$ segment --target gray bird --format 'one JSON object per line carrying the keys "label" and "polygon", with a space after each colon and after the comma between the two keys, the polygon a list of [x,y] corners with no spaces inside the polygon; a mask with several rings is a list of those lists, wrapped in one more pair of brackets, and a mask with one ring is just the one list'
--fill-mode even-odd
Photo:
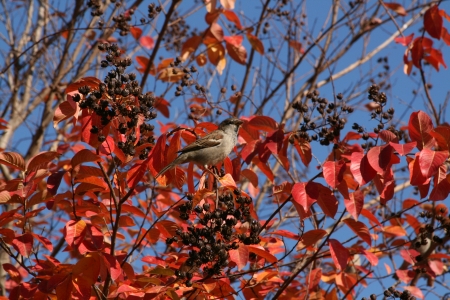
{"label": "gray bird", "polygon": [[165,167],[154,177],[157,178],[169,170],[175,167],[175,166],[189,162],[193,162],[206,168],[213,166],[222,161],[230,154],[237,142],[237,135],[239,128],[243,121],[233,117],[225,120],[219,124],[218,129],[197,140],[191,144],[178,151],[179,155],[176,159]]}

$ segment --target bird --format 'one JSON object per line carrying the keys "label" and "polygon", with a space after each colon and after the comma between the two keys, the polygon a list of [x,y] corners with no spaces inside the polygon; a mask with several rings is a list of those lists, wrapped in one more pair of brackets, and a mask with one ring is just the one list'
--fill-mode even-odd
{"label": "bird", "polygon": [[226,119],[219,124],[218,129],[197,140],[178,151],[179,156],[165,167],[156,175],[155,179],[164,174],[164,173],[178,165],[189,162],[193,162],[204,167],[207,171],[209,167],[213,166],[222,161],[231,153],[237,142],[237,134],[240,127],[243,123],[243,121],[237,118],[232,117]]}

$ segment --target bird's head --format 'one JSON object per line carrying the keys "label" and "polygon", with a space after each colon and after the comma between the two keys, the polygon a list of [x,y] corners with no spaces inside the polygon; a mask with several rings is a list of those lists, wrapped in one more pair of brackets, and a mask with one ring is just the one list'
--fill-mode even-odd
{"label": "bird's head", "polygon": [[237,132],[239,129],[240,125],[242,125],[244,121],[241,120],[233,117],[226,119],[219,124],[219,129],[226,131],[231,130],[237,133]]}

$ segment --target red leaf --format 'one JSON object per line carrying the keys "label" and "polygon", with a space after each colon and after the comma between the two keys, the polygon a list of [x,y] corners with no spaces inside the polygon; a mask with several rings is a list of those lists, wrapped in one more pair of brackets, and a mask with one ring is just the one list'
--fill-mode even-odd
{"label": "red leaf", "polygon": [[270,117],[266,116],[253,116],[248,122],[248,126],[253,129],[257,130],[261,130],[269,132],[270,131],[277,130],[279,125],[278,124],[275,120]]}
{"label": "red leaf", "polygon": [[429,199],[433,201],[444,200],[447,198],[450,192],[450,174],[447,175],[447,166],[445,165],[441,165],[439,169],[439,171],[434,177],[434,187],[430,194]]}
{"label": "red leaf", "polygon": [[231,22],[233,22],[238,30],[242,30],[242,26],[239,18],[233,11],[229,10],[225,10],[222,12],[227,19]]}
{"label": "red leaf", "polygon": [[137,40],[141,37],[142,33],[142,29],[138,27],[133,26],[133,27],[130,28],[130,31],[133,37]]}
{"label": "red leaf", "polygon": [[338,202],[332,191],[328,188],[318,183],[313,182],[309,182],[306,187],[307,192],[310,197],[317,200],[318,204],[326,215],[333,219],[337,211],[338,206]]}
{"label": "red leaf", "polygon": [[202,37],[200,36],[194,36],[192,37],[187,39],[184,43],[181,50],[181,57],[185,60],[193,53],[195,52],[201,43],[202,41]]}
{"label": "red leaf", "polygon": [[171,106],[169,102],[163,98],[159,97],[156,97],[154,107],[156,109],[164,116],[167,118],[171,117],[170,116],[170,114],[169,107]]}
{"label": "red leaf", "polygon": [[306,166],[308,166],[312,159],[312,155],[311,146],[309,142],[307,140],[303,139],[295,139],[294,142],[294,146],[299,154],[303,164]]}
{"label": "red leaf", "polygon": [[428,55],[424,56],[424,60],[425,60],[429,63],[438,71],[439,71],[439,66],[443,64],[444,68],[448,68],[447,67],[443,58],[441,51],[433,48],[428,51]]}
{"label": "red leaf", "polygon": [[299,240],[300,238],[300,236],[291,232],[290,231],[281,229],[282,230],[278,230],[271,232],[270,233],[270,234],[281,235],[281,236],[295,240]]}
{"label": "red leaf", "polygon": [[393,149],[388,143],[387,145],[379,146],[372,147],[368,152],[367,154],[367,158],[370,165],[377,173],[381,174],[392,165],[391,161]]}
{"label": "red leaf", "polygon": [[293,185],[292,194],[294,201],[301,205],[306,212],[308,212],[312,204],[316,202],[316,199],[313,199],[307,195],[306,187],[308,183],[297,183]]}
{"label": "red leaf", "polygon": [[148,36],[144,36],[140,38],[140,42],[141,46],[142,46],[147,49],[150,50],[154,48],[154,42],[153,38],[152,38]]}
{"label": "red leaf", "polygon": [[84,238],[87,232],[86,228],[87,224],[82,220],[74,221],[76,220],[71,220],[67,222],[65,227],[66,231],[65,239],[69,246],[74,247],[79,246],[84,239]]}
{"label": "red leaf", "polygon": [[10,277],[14,282],[19,283],[22,279],[22,277],[19,271],[16,267],[9,263],[3,263],[2,266],[3,269],[8,273]]}
{"label": "red leaf", "polygon": [[323,174],[324,178],[328,185],[329,185],[334,189],[336,188],[343,179],[343,175],[345,170],[345,163],[342,159],[338,161],[326,161],[323,165]]}
{"label": "red leaf", "polygon": [[[168,164],[166,161],[165,157],[166,147],[166,140],[167,138],[165,134],[162,134],[158,139],[155,146],[151,151],[149,155],[148,165],[151,171],[152,171],[152,175],[154,176]],[[161,184],[166,184],[164,183],[158,182]],[[161,178],[165,176],[160,177]]]}
{"label": "red leaf", "polygon": [[270,181],[273,182],[275,178],[271,168],[266,164],[268,163],[264,163],[257,158],[259,157],[255,157],[253,160],[253,161],[255,164]]}
{"label": "red leaf", "polygon": [[14,152],[3,152],[1,153],[0,154],[0,164],[6,165],[15,169],[22,170],[20,171],[24,171],[26,170],[25,161],[22,156],[18,153]]}
{"label": "red leaf", "polygon": [[316,290],[321,280],[322,273],[322,269],[321,268],[317,268],[310,271],[310,273],[306,276],[308,276],[307,281],[308,279],[307,283],[309,290],[313,291]]}
{"label": "red leaf", "polygon": [[82,163],[89,162],[96,162],[101,161],[100,157],[92,152],[92,151],[87,149],[83,149],[78,152],[72,157],[71,162],[72,168],[74,168],[80,164]]}
{"label": "red leaf", "polygon": [[337,269],[342,270],[346,269],[348,259],[349,257],[349,253],[348,249],[343,246],[340,242],[334,239],[329,239],[328,242],[330,250],[331,256]]}
{"label": "red leaf", "polygon": [[[424,296],[422,291],[419,287],[415,286],[408,285],[410,286],[405,286],[404,289],[409,291],[411,294],[413,296],[420,299],[424,299]],[[413,273],[412,275],[409,271],[408,274],[408,276],[412,276],[414,279]],[[405,280],[405,283],[409,283],[412,279],[412,278],[406,282]],[[400,276],[399,277],[401,280]]]}
{"label": "red leaf", "polygon": [[240,271],[244,269],[248,261],[249,257],[249,251],[246,245],[239,243],[239,248],[237,249],[233,249],[229,250],[230,260],[236,263],[238,271]]}
{"label": "red leaf", "polygon": [[372,266],[376,266],[377,265],[379,260],[377,256],[371,252],[367,250],[363,249],[361,249],[361,251],[366,257],[369,262]]}
{"label": "red leaf", "polygon": [[133,219],[129,216],[126,216],[122,215],[124,216],[120,216],[119,221],[119,227],[132,227],[136,225]]}
{"label": "red leaf", "polygon": [[242,176],[243,176],[249,180],[251,184],[255,187],[258,187],[258,179],[257,174],[253,171],[249,169],[245,169],[241,171]]}
{"label": "red leaf", "polygon": [[40,242],[47,250],[51,251],[53,250],[53,246],[51,242],[51,241],[44,237],[38,234],[32,234],[34,238]]}
{"label": "red leaf", "polygon": [[76,102],[73,101],[71,95],[67,95],[67,100],[59,104],[54,113],[53,122],[55,128],[61,122],[71,117],[78,116],[80,109]]}
{"label": "red leaf", "polygon": [[391,142],[398,143],[398,137],[392,132],[388,130],[384,130],[380,132],[378,136],[385,142],[387,143]]}
{"label": "red leaf", "polygon": [[404,156],[411,153],[412,149],[416,148],[417,142],[413,141],[415,142],[411,142],[404,144],[400,144],[392,142],[389,142],[389,143],[394,149],[396,151],[402,156]]}
{"label": "red leaf", "polygon": [[382,224],[379,221],[373,214],[373,213],[366,209],[362,209],[360,214],[367,218],[370,222],[377,225],[381,228],[383,228]]}
{"label": "red leaf", "polygon": [[446,28],[444,27],[442,27],[441,37],[445,43],[449,46],[450,46],[450,35]]}
{"label": "red leaf", "polygon": [[434,146],[434,139],[430,133],[433,129],[432,119],[423,111],[418,111],[411,114],[408,126],[409,131],[409,135],[412,140],[417,142],[417,147],[420,151],[425,148],[430,148]]}
{"label": "red leaf", "polygon": [[427,149],[423,149],[422,151],[418,153],[417,159],[418,159],[421,172],[424,177],[428,178],[432,176],[437,172],[439,168],[447,159],[449,155],[449,151],[435,151]]}
{"label": "red leaf", "polygon": [[368,227],[363,223],[349,218],[342,221],[356,234],[365,242],[370,246],[371,246],[371,238],[370,233]]}
{"label": "red leaf", "polygon": [[112,280],[117,280],[121,274],[122,272],[120,265],[120,264],[116,259],[115,257],[111,255],[106,253],[102,253],[102,254],[109,269]]}
{"label": "red leaf", "polygon": [[439,40],[441,36],[441,32],[443,24],[443,19],[439,12],[438,6],[434,5],[427,10],[424,15],[424,27],[427,33],[434,38],[438,39]]}
{"label": "red leaf", "polygon": [[429,259],[428,264],[430,268],[434,273],[434,274],[438,276],[439,275],[443,274],[444,269],[444,265],[441,261],[435,260],[430,260]]}
{"label": "red leaf", "polygon": [[219,178],[219,180],[222,186],[230,188],[237,188],[237,186],[231,174],[225,174],[224,176]]}
{"label": "red leaf", "polygon": [[231,44],[233,46],[238,47],[242,45],[243,37],[239,35],[235,35],[233,36],[225,36],[222,38],[226,41],[224,42]]}
{"label": "red leaf", "polygon": [[424,55],[423,44],[422,45],[423,38],[416,38],[413,43],[412,47],[410,51],[411,51],[412,62],[417,68],[421,69],[421,60],[422,60]]}
{"label": "red leaf", "polygon": [[384,5],[398,14],[402,16],[406,16],[407,14],[407,13],[403,6],[397,3],[393,3],[395,2],[391,3],[384,3]]}
{"label": "red leaf", "polygon": [[292,40],[289,41],[289,46],[293,48],[296,52],[298,52],[302,54],[305,52],[302,46],[302,43]]}
{"label": "red leaf", "polygon": [[129,169],[126,175],[127,177],[127,183],[129,188],[134,188],[142,179],[144,175],[148,168],[147,164],[147,160],[142,162],[134,164],[130,169]]}
{"label": "red leaf", "polygon": [[212,35],[218,42],[222,42],[224,39],[224,33],[222,28],[217,22],[213,22],[210,27],[210,31]]}
{"label": "red leaf", "polygon": [[[136,56],[136,60],[140,67],[139,67],[136,69],[140,72],[144,72],[146,70],[148,63],[149,65],[149,60],[147,57],[141,56]],[[156,73],[154,66],[152,66],[149,71],[150,74],[155,75]]]}
{"label": "red leaf", "polygon": [[[419,186],[430,183],[429,182],[430,178],[423,176],[422,171],[421,171],[418,159],[416,158],[408,164],[409,169],[410,173],[410,181],[411,185],[415,186]],[[416,157],[417,156],[421,153],[416,153]]]}
{"label": "red leaf", "polygon": [[355,192],[349,193],[349,197],[348,198],[344,197],[344,204],[349,213],[350,213],[355,220],[357,220],[360,214],[363,207],[364,201],[364,193],[360,190],[356,190]]}
{"label": "red leaf", "polygon": [[36,171],[40,169],[46,169],[49,162],[50,162],[61,155],[57,152],[51,151],[46,151],[48,152],[43,152],[38,154],[31,158],[27,165],[27,172],[32,172]]}
{"label": "red leaf", "polygon": [[368,160],[367,156],[360,152],[353,152],[351,155],[351,160],[350,169],[356,181],[362,186],[369,182],[374,178],[377,173],[371,166]]}
{"label": "red leaf", "polygon": [[450,148],[450,126],[446,125],[441,125],[443,126],[438,126],[433,130],[428,133],[435,138],[437,144],[441,151],[442,150],[449,150]]}
{"label": "red leaf", "polygon": [[395,272],[396,274],[400,280],[407,284],[414,278],[416,274],[414,271],[410,270],[401,270],[399,269]]}
{"label": "red leaf", "polygon": [[267,262],[271,263],[275,263],[279,260],[276,257],[267,251],[262,247],[257,245],[248,245],[248,251],[253,253],[265,259]]}
{"label": "red leaf", "polygon": [[264,46],[262,42],[255,36],[249,33],[246,34],[247,38],[251,45],[253,49],[262,55],[264,55]]}
{"label": "red leaf", "polygon": [[321,239],[325,236],[327,235],[327,231],[326,231],[322,229],[315,229],[304,233],[301,237],[301,239],[298,245],[298,248],[301,249],[311,246],[315,244]]}
{"label": "red leaf", "polygon": [[398,37],[394,39],[395,42],[404,46],[408,46],[410,44],[414,37],[414,33],[413,33],[408,36],[403,37],[403,36]]}
{"label": "red leaf", "polygon": [[226,47],[227,51],[231,58],[240,64],[244,65],[246,64],[247,52],[244,46],[243,45],[235,46],[231,44],[228,42],[226,42]]}
{"label": "red leaf", "polygon": [[33,242],[33,237],[30,233],[26,233],[22,235],[16,236],[12,242],[12,245],[16,251],[18,251],[21,255],[25,257],[29,257],[32,252]]}

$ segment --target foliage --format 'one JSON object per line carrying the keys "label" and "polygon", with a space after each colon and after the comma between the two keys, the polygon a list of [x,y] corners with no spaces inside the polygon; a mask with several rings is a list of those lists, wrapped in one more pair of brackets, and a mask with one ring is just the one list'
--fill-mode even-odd
{"label": "foliage", "polygon": [[[18,26],[11,5],[3,8],[8,21],[4,25],[14,49],[5,57],[1,89],[9,98],[2,105],[0,152],[0,198],[1,293],[11,299],[105,299],[109,298],[132,299],[231,299],[238,295],[246,299],[349,299],[366,296],[361,288],[377,285],[385,297],[407,299],[422,298],[447,271],[450,225],[447,201],[450,190],[449,156],[450,127],[444,120],[446,102],[435,103],[426,73],[438,72],[446,64],[440,48],[450,45],[450,38],[444,22],[450,18],[439,2],[425,5],[413,0],[408,8],[396,3],[353,1],[341,6],[336,3],[330,5],[331,23],[318,32],[306,25],[308,17],[306,3],[299,1],[262,1],[258,12],[237,9],[246,5],[230,0],[183,3],[179,0],[167,1],[163,7],[152,3],[145,9],[139,0],[129,6],[121,1],[90,1],[36,8],[34,4],[14,8],[30,13],[26,23]],[[421,91],[426,106],[421,110],[408,108],[401,116],[388,94],[392,90],[387,56],[378,60],[385,70],[377,76],[365,67],[368,60],[388,45],[377,41],[377,48],[337,73],[337,63],[346,64],[350,49],[389,22],[394,32],[388,39],[404,47],[402,81],[419,71]],[[239,146],[217,168],[219,180],[192,164],[176,167],[155,180],[155,175],[176,157],[182,147],[216,129],[220,115],[235,115],[244,121],[239,133]],[[24,134],[24,123],[40,119],[29,133],[31,141],[27,150],[14,145],[16,135]],[[364,73],[353,87],[343,85],[338,79],[359,68]],[[424,30],[405,36],[402,31],[419,21]],[[333,42],[338,32],[348,33],[351,38]],[[318,91],[332,85],[331,100]],[[23,38],[31,27],[39,33],[30,40]],[[195,12],[205,20],[196,23],[188,17]],[[427,286],[419,286],[420,279],[427,279]],[[193,122],[185,126],[182,115]],[[305,80],[303,69],[312,69]],[[364,117],[354,115],[358,109]]]}

